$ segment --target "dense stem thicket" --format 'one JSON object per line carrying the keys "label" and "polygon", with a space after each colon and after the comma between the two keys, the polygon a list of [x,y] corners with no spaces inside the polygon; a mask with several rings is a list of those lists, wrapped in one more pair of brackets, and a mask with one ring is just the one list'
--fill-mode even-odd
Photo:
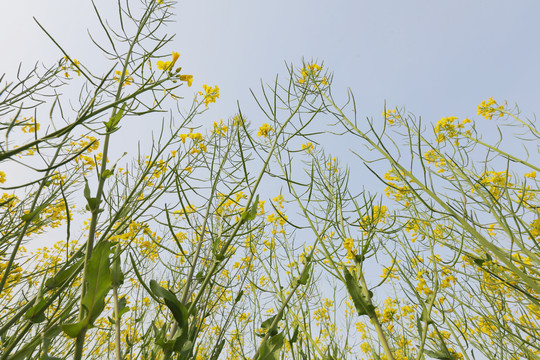
{"label": "dense stem thicket", "polygon": [[[194,80],[180,68],[179,54],[169,49],[172,37],[162,31],[172,14],[169,1],[146,0],[141,9],[120,2],[118,29],[95,9],[109,42],[96,45],[112,61],[109,69],[92,70],[58,45],[63,57],[56,65],[4,83],[0,96],[0,150],[2,195],[0,202],[0,359],[387,359],[477,359],[536,359],[540,357],[540,220],[539,184],[536,178],[539,134],[534,122],[524,120],[517,110],[490,99],[479,104],[476,120],[445,117],[432,126],[399,109],[386,110],[375,120],[357,121],[353,94],[341,105],[331,94],[332,76],[319,63],[305,63],[298,69],[290,65],[285,80],[262,86],[254,98],[267,121],[254,131],[242,112],[198,132],[192,124],[219,96],[219,87],[204,85],[184,114],[169,110],[170,104],[185,104],[182,98]],[[149,145],[142,145],[140,151],[113,158],[132,117],[169,114]],[[385,194],[369,194],[351,169],[366,168],[386,186]],[[350,146],[356,157],[328,155],[325,147],[332,135]],[[500,139],[480,132],[481,121],[499,129]],[[78,84],[80,88],[77,108],[67,94]],[[520,154],[516,141],[527,151]]]}

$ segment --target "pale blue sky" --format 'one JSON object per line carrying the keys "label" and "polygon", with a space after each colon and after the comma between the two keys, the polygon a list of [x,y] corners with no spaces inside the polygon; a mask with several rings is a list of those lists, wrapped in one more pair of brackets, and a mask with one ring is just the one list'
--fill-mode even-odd
{"label": "pale blue sky", "polygon": [[[237,99],[247,108],[252,105],[249,88],[257,87],[261,78],[270,83],[277,73],[285,74],[284,61],[299,64],[302,57],[322,60],[335,73],[334,92],[350,86],[356,95],[361,116],[379,116],[385,99],[392,106],[403,106],[426,119],[436,120],[445,115],[473,115],[477,104],[489,96],[518,103],[527,115],[536,111],[540,93],[540,44],[538,40],[540,5],[539,1],[417,1],[264,1],[243,0],[239,1],[179,1],[176,7],[176,23],[170,25],[169,30],[177,35],[172,49],[181,53],[180,62],[185,71],[195,75],[194,87],[198,88],[204,83],[220,85],[222,98],[209,115],[226,118],[234,113]],[[86,62],[100,61],[86,34],[87,29],[94,33],[98,31],[89,1],[58,0],[52,1],[29,0],[18,2],[3,2],[0,6],[0,38],[4,55],[0,59],[0,71],[13,75],[20,60],[28,65],[40,60],[50,64],[61,56],[32,20],[34,15],[74,57]],[[97,0],[105,16],[114,18],[111,8],[115,2]]]}

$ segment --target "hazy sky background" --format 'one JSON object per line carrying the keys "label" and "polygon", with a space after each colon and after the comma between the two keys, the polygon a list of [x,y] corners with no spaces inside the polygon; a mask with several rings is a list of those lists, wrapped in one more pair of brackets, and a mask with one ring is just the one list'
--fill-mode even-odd
{"label": "hazy sky background", "polygon": [[[267,1],[243,0],[239,1],[179,1],[175,8],[176,22],[169,25],[169,32],[177,34],[171,49],[181,53],[180,63],[185,72],[195,74],[194,87],[181,90],[187,98],[205,83],[219,85],[222,97],[207,116],[225,118],[236,112],[236,99],[248,109],[253,105],[249,89],[258,87],[260,79],[271,83],[277,73],[285,75],[284,61],[299,65],[302,58],[322,60],[335,75],[333,89],[338,93],[350,86],[356,96],[360,116],[379,116],[386,98],[389,106],[406,106],[407,110],[433,121],[449,115],[463,116],[475,114],[477,104],[490,96],[513,103],[517,102],[527,115],[538,110],[540,95],[540,44],[538,38],[540,31],[540,1],[461,0],[455,1],[308,1],[284,0]],[[28,0],[24,1],[3,1],[0,7],[0,29],[3,54],[0,58],[0,71],[12,76],[21,60],[27,66],[39,60],[49,65],[61,57],[60,53],[41,31],[31,17],[36,17],[72,56],[86,63],[99,61],[103,58],[90,43],[87,32],[100,33],[90,2],[79,0]],[[115,1],[96,0],[104,18],[115,19]]]}

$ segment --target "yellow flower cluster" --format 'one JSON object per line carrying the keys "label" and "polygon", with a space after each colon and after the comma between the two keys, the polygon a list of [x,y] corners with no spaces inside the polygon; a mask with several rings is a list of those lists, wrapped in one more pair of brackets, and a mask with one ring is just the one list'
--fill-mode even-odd
{"label": "yellow flower cluster", "polygon": [[394,124],[395,122],[401,120],[401,115],[394,109],[392,110],[387,110],[382,112],[382,115],[385,119],[390,125]]}
{"label": "yellow flower cluster", "polygon": [[[133,78],[129,76],[129,72],[126,68],[124,76],[124,81],[122,85],[123,86],[132,84]],[[122,75],[121,71],[117,70],[116,72],[115,70],[115,75],[113,78],[114,81],[115,79],[119,83],[122,76],[120,75]]]}
{"label": "yellow flower cluster", "polygon": [[426,160],[428,164],[434,164],[435,167],[438,168],[437,172],[441,173],[445,171],[445,168],[447,164],[446,161],[436,150],[433,149],[428,151],[424,154],[424,159]]}
{"label": "yellow flower cluster", "polygon": [[339,171],[339,164],[336,158],[334,156],[331,160],[326,163],[326,166],[329,171],[333,171],[334,173],[338,173]]}
{"label": "yellow flower cluster", "polygon": [[21,127],[22,132],[27,133],[34,133],[40,129],[40,124],[36,122],[35,122],[33,117],[27,118],[25,117],[20,121],[26,123]]}
{"label": "yellow flower cluster", "polygon": [[[465,124],[470,123],[472,120],[465,118],[462,122],[458,124],[453,123],[459,118],[452,116],[450,117],[444,117],[439,120],[435,126],[434,132],[437,137],[437,142],[440,143],[444,141],[449,139],[456,138],[459,133],[459,129],[464,128]],[[470,129],[464,132],[466,135],[470,135]],[[458,141],[456,139],[454,144],[458,145]]]}
{"label": "yellow flower cluster", "polygon": [[233,126],[239,126],[245,122],[245,121],[239,113],[232,118]]}
{"label": "yellow flower cluster", "polygon": [[[479,180],[481,185],[485,186],[495,199],[499,199],[505,188],[513,186],[514,184],[509,182],[509,178],[513,176],[504,171],[497,172],[493,171],[487,171],[482,173]],[[476,186],[478,189],[479,185]]]}
{"label": "yellow flower cluster", "polygon": [[[393,196],[395,201],[405,201],[405,205],[408,206],[411,199],[411,192],[406,184],[400,185],[401,181],[401,177],[397,174],[395,169],[392,169],[385,173],[384,178],[389,186],[386,187],[385,192],[387,197]],[[404,176],[403,172],[401,175]]]}
{"label": "yellow flower cluster", "polygon": [[308,144],[302,144],[301,149],[304,150],[306,150],[310,155],[313,152],[314,148],[313,144],[310,142],[306,143]]}
{"label": "yellow flower cluster", "polygon": [[270,132],[274,131],[273,127],[272,127],[268,124],[265,123],[260,127],[258,132],[257,135],[259,137],[263,136],[263,137],[267,138]]}
{"label": "yellow flower cluster", "polygon": [[223,124],[223,120],[221,119],[219,123],[215,122],[213,124],[213,128],[212,133],[223,136],[227,133],[228,129],[228,127],[227,126]]}
{"label": "yellow flower cluster", "polygon": [[[172,70],[177,61],[180,56],[180,54],[176,52],[172,52],[172,59],[169,61],[157,61],[157,65],[158,69],[164,71],[168,71],[170,76],[172,75]],[[179,80],[187,82],[188,87],[192,87],[191,86],[193,82],[193,75],[190,75],[184,74],[182,75],[176,75],[176,76]],[[176,70],[176,74],[180,72],[182,68],[178,67]],[[176,83],[176,80],[172,81]]]}
{"label": "yellow flower cluster", "polygon": [[[14,285],[18,284],[23,274],[23,269],[19,265],[15,264],[11,268],[7,281],[6,285],[0,294],[0,299],[3,299],[5,297],[10,297]],[[8,263],[7,261],[0,261],[0,272],[1,276],[3,276]]]}
{"label": "yellow flower cluster", "polygon": [[343,241],[343,246],[347,251],[347,258],[349,259],[353,259],[355,256],[356,255],[354,249],[354,239],[350,238],[345,238]]}
{"label": "yellow flower cluster", "polygon": [[320,327],[320,322],[330,321],[330,317],[329,310],[333,307],[334,303],[333,301],[327,298],[323,298],[322,300],[323,306],[313,312],[313,319],[317,321],[316,325]]}
{"label": "yellow flower cluster", "polygon": [[0,183],[5,183],[6,179],[6,174],[2,171],[0,171]]}
{"label": "yellow flower cluster", "polygon": [[498,113],[499,118],[504,116],[504,107],[503,105],[497,106],[497,102],[492,98],[494,97],[490,97],[487,101],[483,100],[480,104],[477,109],[477,114],[489,120],[491,120],[496,113]]}
{"label": "yellow flower cluster", "polygon": [[179,136],[181,140],[184,144],[188,138],[192,140],[193,144],[192,148],[190,152],[192,154],[194,154],[207,151],[207,146],[203,143],[204,139],[204,138],[201,133],[195,133],[191,132],[187,134],[180,134]]}
{"label": "yellow flower cluster", "polygon": [[210,102],[211,103],[215,103],[216,101],[219,97],[219,90],[218,86],[214,86],[212,89],[212,87],[205,84],[203,85],[204,93],[199,91],[199,95],[204,96],[203,100],[206,106],[208,106]]}
{"label": "yellow flower cluster", "polygon": [[70,77],[69,70],[75,71],[79,77],[81,73],[78,67],[81,63],[76,59],[71,60],[71,59],[65,56],[62,60],[60,68],[64,72],[64,76],[68,78]]}
{"label": "yellow flower cluster", "polygon": [[395,267],[385,267],[384,269],[383,267],[382,275],[379,276],[384,279],[384,278],[395,279],[399,280],[399,276],[395,273],[397,273],[397,268]]}
{"label": "yellow flower cluster", "polygon": [[530,225],[529,232],[531,237],[536,240],[540,239],[540,220],[536,219]]}
{"label": "yellow flower cluster", "polygon": [[417,274],[416,279],[418,282],[416,289],[419,293],[423,293],[425,295],[431,295],[433,292],[427,285],[425,278],[424,280],[424,275],[428,271],[424,270],[420,270]]}
{"label": "yellow flower cluster", "polygon": [[90,154],[99,148],[99,140],[92,136],[84,136],[78,141],[71,141],[69,145],[73,148],[70,151],[73,153],[79,152],[86,148],[85,152],[81,154],[75,158],[75,162],[79,165],[84,168],[85,171],[89,171],[93,169],[96,165],[96,160],[98,161],[102,159],[102,155],[103,154],[99,153],[94,156]]}
{"label": "yellow flower cluster", "polygon": [[[304,84],[309,77],[311,76],[315,79],[317,79],[322,69],[322,67],[315,63],[311,63],[313,64],[307,64],[306,67],[301,69],[300,71],[301,77],[299,77],[298,82],[300,84]],[[320,81],[321,84],[326,85],[328,84],[327,78],[323,77]],[[315,87],[318,84],[314,84]]]}
{"label": "yellow flower cluster", "polygon": [[[59,200],[43,209],[40,215],[47,219],[47,225],[52,228],[56,228],[62,226],[67,218],[68,218],[66,208],[66,204],[63,199]],[[72,207],[76,207],[73,204]]]}
{"label": "yellow flower cluster", "polygon": [[365,215],[362,220],[362,228],[366,229],[367,228],[375,226],[379,223],[383,222],[384,224],[387,213],[387,207],[383,205],[384,206],[379,206],[375,205],[372,209],[372,213],[370,214]]}
{"label": "yellow flower cluster", "polygon": [[183,81],[187,82],[188,87],[191,87],[193,82],[193,75],[180,75],[179,78],[182,82]]}
{"label": "yellow flower cluster", "polygon": [[[378,316],[380,320],[383,324],[392,322],[394,320],[398,320],[400,315],[396,315],[398,311],[397,307],[398,303],[396,299],[391,299],[393,298],[387,297],[384,302],[384,306],[382,314],[379,313]],[[375,312],[379,312],[378,308]]]}
{"label": "yellow flower cluster", "polygon": [[528,178],[535,179],[537,175],[536,172],[537,171],[532,171],[532,172],[524,174],[525,177]]}

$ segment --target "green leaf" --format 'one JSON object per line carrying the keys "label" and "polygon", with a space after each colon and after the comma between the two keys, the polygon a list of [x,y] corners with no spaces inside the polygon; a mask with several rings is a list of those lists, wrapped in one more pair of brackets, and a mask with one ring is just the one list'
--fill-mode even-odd
{"label": "green leaf", "polygon": [[235,301],[235,304],[239,302],[241,299],[244,293],[244,291],[242,290],[240,290],[236,297],[234,303]]}
{"label": "green leaf", "polygon": [[105,179],[109,178],[113,173],[111,170],[107,169],[106,170],[105,169],[101,175],[102,178]]}
{"label": "green leaf", "polygon": [[311,267],[311,262],[307,263],[306,267],[303,272],[299,279],[298,278],[298,283],[302,285],[306,285],[309,279]]}
{"label": "green leaf", "polygon": [[289,341],[291,344],[297,341],[298,337],[299,330],[299,326],[297,324],[293,333],[293,335],[291,339]]}
{"label": "green leaf", "polygon": [[108,132],[113,132],[117,130],[117,126],[124,114],[127,103],[124,103],[121,108],[115,115],[111,117],[109,121],[105,122],[104,123]]}
{"label": "green leaf", "polygon": [[425,306],[424,305],[422,311],[421,315],[421,319],[427,323],[428,325],[433,324],[433,322],[431,318],[427,315],[427,310]]}
{"label": "green leaf", "polygon": [[187,359],[192,357],[190,356],[192,352],[194,344],[193,341],[189,340],[185,342],[184,342],[180,351],[180,358],[184,358]]}
{"label": "green leaf", "polygon": [[197,316],[198,310],[196,306],[190,307],[192,306],[192,302],[190,302],[185,305],[186,310],[191,308],[191,310],[188,315],[193,316]]}
{"label": "green leaf", "polygon": [[283,333],[280,333],[274,336],[273,336],[261,346],[261,350],[257,359],[258,360],[279,360],[282,347],[284,343]]}
{"label": "green leaf", "polygon": [[250,209],[242,213],[241,218],[243,222],[247,222],[255,219],[257,212],[259,200],[259,195],[257,195],[255,200],[252,205]]}
{"label": "green leaf", "polygon": [[38,303],[33,306],[25,313],[24,317],[29,320],[33,323],[38,323],[42,322],[46,320],[44,312],[49,307],[48,300],[50,300],[46,298],[42,298]]}
{"label": "green leaf", "polygon": [[84,176],[85,184],[84,191],[83,191],[85,199],[87,199],[87,200],[91,198],[91,194],[88,182],[88,180]]}
{"label": "green leaf", "polygon": [[375,308],[363,294],[363,288],[359,285],[357,280],[353,277],[345,266],[343,266],[346,287],[354,303],[357,310],[359,316],[366,315],[372,318],[376,317]]}
{"label": "green leaf", "polygon": [[271,326],[277,316],[278,315],[275,315],[271,317],[262,322],[261,327],[263,329],[264,329],[268,330]]}
{"label": "green leaf", "polygon": [[117,255],[113,261],[111,272],[112,285],[115,286],[119,286],[123,284],[124,280],[124,275],[121,269],[121,260],[119,255]]}
{"label": "green leaf", "polygon": [[48,204],[43,204],[39,206],[35,209],[35,210],[29,213],[22,216],[21,217],[22,220],[27,222],[35,219],[39,214],[47,205]]}
{"label": "green leaf", "polygon": [[440,351],[436,351],[426,350],[425,348],[424,353],[427,355],[433,358],[441,360],[455,360],[455,358],[450,354],[446,354]]}
{"label": "green leaf", "polygon": [[101,313],[105,306],[105,299],[112,285],[110,263],[109,258],[111,251],[111,243],[107,241],[99,243],[94,250],[88,264],[87,271],[86,292],[81,302],[85,312],[85,317],[77,323],[67,324],[62,325],[62,330],[69,336],[73,338],[77,337],[84,329],[93,326],[93,323]]}
{"label": "green leaf", "polygon": [[49,290],[53,289],[64,284],[65,280],[66,281],[82,266],[84,259],[80,259],[80,260],[72,265],[68,268],[64,270],[59,272],[53,277],[46,280],[45,285]]}
{"label": "green leaf", "polygon": [[185,307],[170,290],[164,288],[159,285],[155,280],[150,280],[150,288],[155,296],[159,297],[164,299],[166,305],[171,311],[175,319],[178,323],[179,327],[184,329],[187,328],[187,321],[188,313]]}
{"label": "green leaf", "polygon": [[220,353],[221,353],[225,343],[225,339],[222,339],[214,349],[210,358],[210,360],[218,360]]}
{"label": "green leaf", "polygon": [[[120,298],[118,302],[118,319],[120,319],[123,314],[124,314],[131,310],[130,309],[127,305],[127,301],[125,297],[126,296],[124,296]],[[115,320],[117,320],[116,318]]]}
{"label": "green leaf", "polygon": [[86,325],[85,321],[79,321],[81,322],[65,324],[62,325],[62,329],[66,335],[72,338],[77,338],[78,335],[82,332]]}
{"label": "green leaf", "polygon": [[220,254],[216,254],[215,257],[216,260],[218,261],[222,261],[226,258],[225,255]]}
{"label": "green leaf", "polygon": [[275,315],[267,319],[261,324],[261,328],[265,330],[270,333],[270,336],[272,336],[276,335],[278,331],[277,329],[277,325],[273,328],[271,327],[277,317],[277,315]]}
{"label": "green leaf", "polygon": [[202,270],[198,272],[195,276],[195,277],[197,281],[197,282],[202,283],[203,283],[205,276]]}
{"label": "green leaf", "polygon": [[423,331],[422,329],[421,318],[417,316],[417,329],[419,336],[419,338],[422,338]]}
{"label": "green leaf", "polygon": [[173,349],[175,342],[176,341],[171,340],[167,340],[164,338],[160,338],[155,341],[156,345],[157,345],[163,349],[163,351],[166,351],[171,352]]}

